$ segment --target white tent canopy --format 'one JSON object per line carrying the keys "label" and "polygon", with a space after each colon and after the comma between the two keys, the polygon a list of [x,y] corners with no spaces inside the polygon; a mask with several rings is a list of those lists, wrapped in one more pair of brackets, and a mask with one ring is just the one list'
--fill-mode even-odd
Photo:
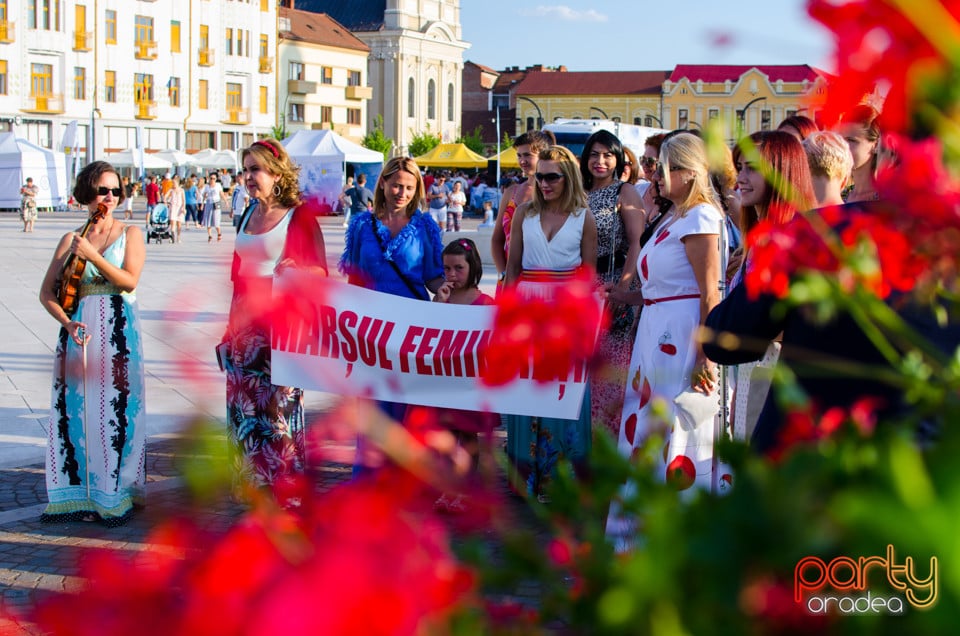
{"label": "white tent canopy", "polygon": [[350,141],[331,130],[302,130],[281,141],[293,161],[301,167],[299,179],[301,189],[305,195],[316,199],[321,209],[329,205],[331,213],[336,204],[345,181],[347,163],[354,164],[354,173],[362,172],[368,175],[368,182],[371,186],[375,183],[383,164],[383,153],[365,148]]}
{"label": "white tent canopy", "polygon": [[289,155],[296,161],[302,158],[310,157],[349,163],[383,163],[383,154],[377,151],[371,150],[350,141],[331,130],[300,130],[282,141]]}
{"label": "white tent canopy", "polygon": [[[108,162],[116,168],[140,168],[140,151],[132,148],[113,153],[109,153],[104,156],[103,160]],[[143,153],[143,170],[168,170],[172,167],[172,163],[153,154],[149,153]]]}
{"label": "white tent canopy", "polygon": [[40,190],[36,200],[38,208],[66,208],[68,195],[66,179],[65,156],[34,144],[24,139],[16,137],[14,133],[0,133],[0,209],[18,209],[20,205],[20,188],[29,176]]}
{"label": "white tent canopy", "polygon": [[174,149],[166,149],[153,153],[153,156],[158,157],[169,162],[178,167],[185,166],[192,166],[197,164],[193,156],[181,151]]}
{"label": "white tent canopy", "polygon": [[237,169],[237,153],[231,150],[224,150],[204,149],[191,156],[195,164],[200,167],[206,169]]}

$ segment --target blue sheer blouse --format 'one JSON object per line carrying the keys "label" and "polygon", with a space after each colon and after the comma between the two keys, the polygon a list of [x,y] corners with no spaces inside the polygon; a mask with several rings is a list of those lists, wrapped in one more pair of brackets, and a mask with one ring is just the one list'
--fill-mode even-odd
{"label": "blue sheer blouse", "polygon": [[424,289],[419,299],[430,298],[425,289],[426,282],[443,276],[442,243],[439,227],[432,219],[416,211],[405,226],[392,238],[386,226],[379,222],[370,211],[352,215],[345,237],[345,248],[338,265],[339,271],[345,275],[359,279],[365,288],[410,298],[418,299],[391,265],[391,260],[417,290]]}

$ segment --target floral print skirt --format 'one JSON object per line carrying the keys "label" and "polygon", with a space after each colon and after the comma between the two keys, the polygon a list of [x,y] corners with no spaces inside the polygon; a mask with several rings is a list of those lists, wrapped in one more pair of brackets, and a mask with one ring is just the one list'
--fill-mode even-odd
{"label": "floral print skirt", "polygon": [[269,332],[256,326],[247,326],[231,333],[229,360],[226,371],[227,431],[235,474],[236,485],[270,486],[283,477],[303,473],[306,465],[304,430],[303,393],[299,388],[271,384],[271,365]]}

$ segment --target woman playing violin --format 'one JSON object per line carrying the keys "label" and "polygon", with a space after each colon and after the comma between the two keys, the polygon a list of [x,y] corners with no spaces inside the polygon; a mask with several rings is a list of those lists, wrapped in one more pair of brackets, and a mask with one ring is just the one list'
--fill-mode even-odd
{"label": "woman playing violin", "polygon": [[[98,160],[88,165],[78,176],[73,197],[90,211],[90,221],[81,229],[65,234],[58,245],[40,289],[40,301],[49,314],[61,324],[55,355],[48,453],[46,459],[46,483],[49,503],[40,520],[50,522],[73,520],[101,521],[108,526],[125,524],[135,505],[142,504],[144,484],[144,378],[142,344],[134,292],[138,284],[145,257],[144,239],[138,226],[126,224],[114,217],[114,211],[126,198],[117,173],[111,164]],[[75,311],[69,315],[58,300],[60,278],[77,284],[71,291],[80,299]]]}

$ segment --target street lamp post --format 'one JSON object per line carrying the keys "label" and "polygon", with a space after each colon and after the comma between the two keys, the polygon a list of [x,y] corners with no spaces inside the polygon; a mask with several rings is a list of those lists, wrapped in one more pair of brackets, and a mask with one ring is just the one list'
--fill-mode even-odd
{"label": "street lamp post", "polygon": [[101,111],[97,108],[92,108],[90,115],[90,122],[88,139],[86,163],[89,164],[96,160],[95,137],[95,117],[101,116]]}
{"label": "street lamp post", "polygon": [[610,118],[603,110],[597,107],[590,106],[589,110],[599,112],[603,117],[605,119],[609,120]]}
{"label": "street lamp post", "polygon": [[533,105],[536,109],[538,114],[537,125],[537,129],[542,129],[544,121],[541,109],[537,103],[531,99],[523,96],[516,96],[516,99],[528,102]]}
{"label": "street lamp post", "polygon": [[745,105],[741,111],[739,119],[739,123],[741,131],[745,129],[746,125],[746,117],[749,107],[755,103],[766,100],[766,97],[758,97],[751,100]]}

